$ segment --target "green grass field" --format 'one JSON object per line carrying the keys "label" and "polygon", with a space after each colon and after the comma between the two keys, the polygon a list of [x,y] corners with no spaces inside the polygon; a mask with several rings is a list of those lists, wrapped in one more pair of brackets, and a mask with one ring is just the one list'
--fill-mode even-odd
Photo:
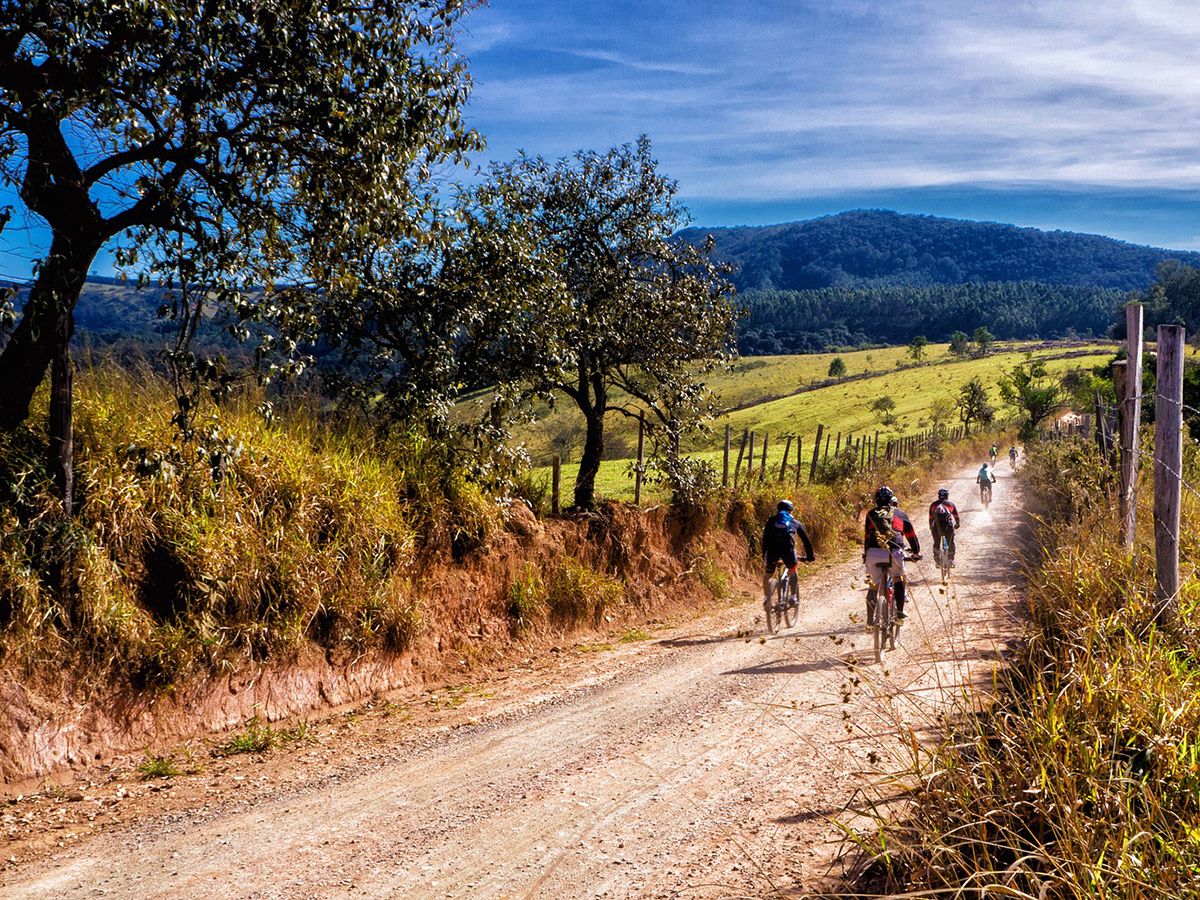
{"label": "green grass field", "polygon": [[[817,425],[822,424],[832,435],[872,435],[879,430],[881,445],[892,437],[912,434],[930,427],[929,408],[938,398],[953,398],[961,385],[977,375],[988,387],[994,403],[1000,408],[998,383],[1003,371],[1023,359],[1026,352],[1046,361],[1051,373],[1095,366],[1113,358],[1115,343],[1059,344],[1021,342],[998,344],[991,355],[977,359],[959,359],[948,354],[946,344],[927,347],[925,365],[897,369],[897,362],[910,363],[906,348],[898,347],[843,353],[744,358],[728,371],[716,373],[707,380],[724,407],[736,410],[713,420],[711,433],[686,449],[720,468],[724,426],[731,425],[734,462],[743,429],[756,431],[756,468],[761,462],[761,435],[769,434],[767,462],[769,470],[779,471],[788,434],[802,438],[804,459],[810,459]],[[549,479],[548,456],[556,450],[563,454],[562,497],[569,504],[577,468],[581,421],[570,402],[559,404],[526,432],[526,445],[536,462],[535,477]],[[602,463],[597,482],[598,495],[630,500],[633,490],[631,463],[636,451],[636,425],[622,415],[611,416],[606,437],[609,458]],[[877,373],[859,380],[847,380],[788,396],[808,384],[825,380],[830,360],[840,355],[847,364],[847,375]],[[897,424],[884,428],[869,407],[874,400],[886,394],[896,401]]]}

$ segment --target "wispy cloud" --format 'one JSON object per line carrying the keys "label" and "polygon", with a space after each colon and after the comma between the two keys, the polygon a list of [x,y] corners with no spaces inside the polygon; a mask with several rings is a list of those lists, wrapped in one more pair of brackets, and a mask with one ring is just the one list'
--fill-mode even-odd
{"label": "wispy cloud", "polygon": [[1200,78],[1196,77],[1193,48],[1200,29],[1190,5],[1164,0],[1095,3],[892,2],[706,4],[689,15],[670,2],[653,14],[645,4],[577,5],[555,0],[525,7],[516,0],[506,14],[529,17],[519,43],[528,49],[556,49],[609,66],[555,72],[521,64],[518,50],[494,66],[485,54],[477,60],[478,93],[474,109],[499,156],[517,145],[552,155],[581,146],[605,146],[646,131],[686,194],[767,199],[790,193],[969,183],[1200,187],[1200,156],[1192,151],[1200,128]]}

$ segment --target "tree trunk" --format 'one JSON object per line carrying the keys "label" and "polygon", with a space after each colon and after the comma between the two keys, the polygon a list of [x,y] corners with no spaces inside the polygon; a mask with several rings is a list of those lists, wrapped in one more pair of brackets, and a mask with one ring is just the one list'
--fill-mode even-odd
{"label": "tree trunk", "polygon": [[0,356],[0,413],[0,430],[11,431],[23,424],[28,417],[31,400],[52,362],[60,358],[69,343],[72,329],[71,315],[86,278],[87,269],[99,248],[99,241],[60,235],[55,236],[50,251],[42,265],[19,323]]}
{"label": "tree trunk", "polygon": [[599,468],[604,445],[603,424],[603,411],[585,411],[586,430],[584,446],[574,490],[574,505],[580,509],[592,509],[595,504],[595,480]]}
{"label": "tree trunk", "polygon": [[13,431],[28,418],[30,403],[48,368],[53,367],[48,427],[49,439],[49,466],[68,518],[73,512],[73,385],[70,355],[70,343],[73,331],[73,310],[85,282],[87,269],[99,248],[99,241],[58,235],[53,240],[50,252],[42,265],[19,324],[0,357],[0,383],[5,386],[0,395],[0,430]]}

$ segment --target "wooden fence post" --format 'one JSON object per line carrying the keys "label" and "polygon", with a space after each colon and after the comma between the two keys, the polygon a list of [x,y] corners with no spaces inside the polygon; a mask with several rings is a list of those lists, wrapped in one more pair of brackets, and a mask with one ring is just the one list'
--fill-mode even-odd
{"label": "wooden fence post", "polygon": [[828,461],[830,441],[831,443],[832,432],[827,432],[826,437],[822,459],[825,461]]}
{"label": "wooden fence post", "polygon": [[552,514],[556,516],[560,514],[561,509],[560,500],[561,458],[559,454],[554,454],[552,461]]}
{"label": "wooden fence post", "polygon": [[799,487],[801,480],[803,464],[803,440],[802,436],[797,436],[796,441],[796,459],[794,475],[794,486]]}
{"label": "wooden fence post", "polygon": [[841,447],[842,435],[840,431],[837,434],[834,450],[834,456],[836,457],[840,455]]}
{"label": "wooden fence post", "polygon": [[734,471],[734,487],[737,487],[743,459],[747,444],[748,436],[748,430],[744,428],[736,464]]}
{"label": "wooden fence post", "polygon": [[785,480],[787,465],[794,436],[788,435],[779,476],[779,481],[782,482]]}
{"label": "wooden fence post", "polygon": [[1159,325],[1157,348],[1157,388],[1155,422],[1154,483],[1155,492],[1154,505],[1157,622],[1169,621],[1175,616],[1179,586],[1179,533],[1180,527],[1183,412],[1183,373],[1185,353],[1185,329],[1179,325]]}
{"label": "wooden fence post", "polygon": [[874,467],[878,462],[879,436],[879,431],[877,430],[874,435],[873,444],[871,454],[871,463]]}
{"label": "wooden fence post", "polygon": [[1140,458],[1139,443],[1142,383],[1142,344],[1143,308],[1141,304],[1132,304],[1126,307],[1127,336],[1126,341],[1127,357],[1124,390],[1117,398],[1122,408],[1121,455],[1121,494],[1120,501],[1122,546],[1127,554],[1132,552],[1136,526],[1137,481]]}
{"label": "wooden fence post", "polygon": [[769,437],[769,432],[764,432],[762,444],[761,461],[758,475],[760,483],[764,483],[767,476],[767,460]]}
{"label": "wooden fence post", "polygon": [[731,450],[731,427],[728,423],[725,427],[724,436],[723,461],[722,487],[727,487],[729,483],[729,469]]}
{"label": "wooden fence post", "polygon": [[751,430],[749,434],[749,445],[747,457],[746,482],[748,487],[751,486],[754,466],[755,446],[755,432]]}
{"label": "wooden fence post", "polygon": [[638,430],[637,463],[635,475],[635,496],[634,500],[635,506],[640,505],[643,480],[644,454],[644,434],[645,428],[644,411],[639,411],[638,422]]}
{"label": "wooden fence post", "polygon": [[811,484],[815,479],[822,442],[822,438],[824,430],[824,426],[819,423],[813,447],[812,459],[810,467],[810,476],[809,480]]}
{"label": "wooden fence post", "polygon": [[1106,460],[1109,458],[1109,449],[1107,427],[1107,417],[1104,413],[1101,395],[1099,391],[1094,391],[1094,406],[1097,425],[1095,435],[1097,446],[1102,458]]}

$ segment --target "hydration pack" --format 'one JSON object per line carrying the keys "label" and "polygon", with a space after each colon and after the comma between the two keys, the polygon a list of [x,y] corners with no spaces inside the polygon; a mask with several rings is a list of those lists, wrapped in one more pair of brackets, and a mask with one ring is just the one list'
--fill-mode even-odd
{"label": "hydration pack", "polygon": [[946,531],[952,529],[952,514],[949,508],[943,503],[939,503],[934,510],[934,518],[936,523],[941,530]]}
{"label": "hydration pack", "polygon": [[895,532],[893,528],[893,510],[889,507],[879,507],[868,513],[868,518],[873,524],[877,546],[881,548],[889,548],[895,537]]}

